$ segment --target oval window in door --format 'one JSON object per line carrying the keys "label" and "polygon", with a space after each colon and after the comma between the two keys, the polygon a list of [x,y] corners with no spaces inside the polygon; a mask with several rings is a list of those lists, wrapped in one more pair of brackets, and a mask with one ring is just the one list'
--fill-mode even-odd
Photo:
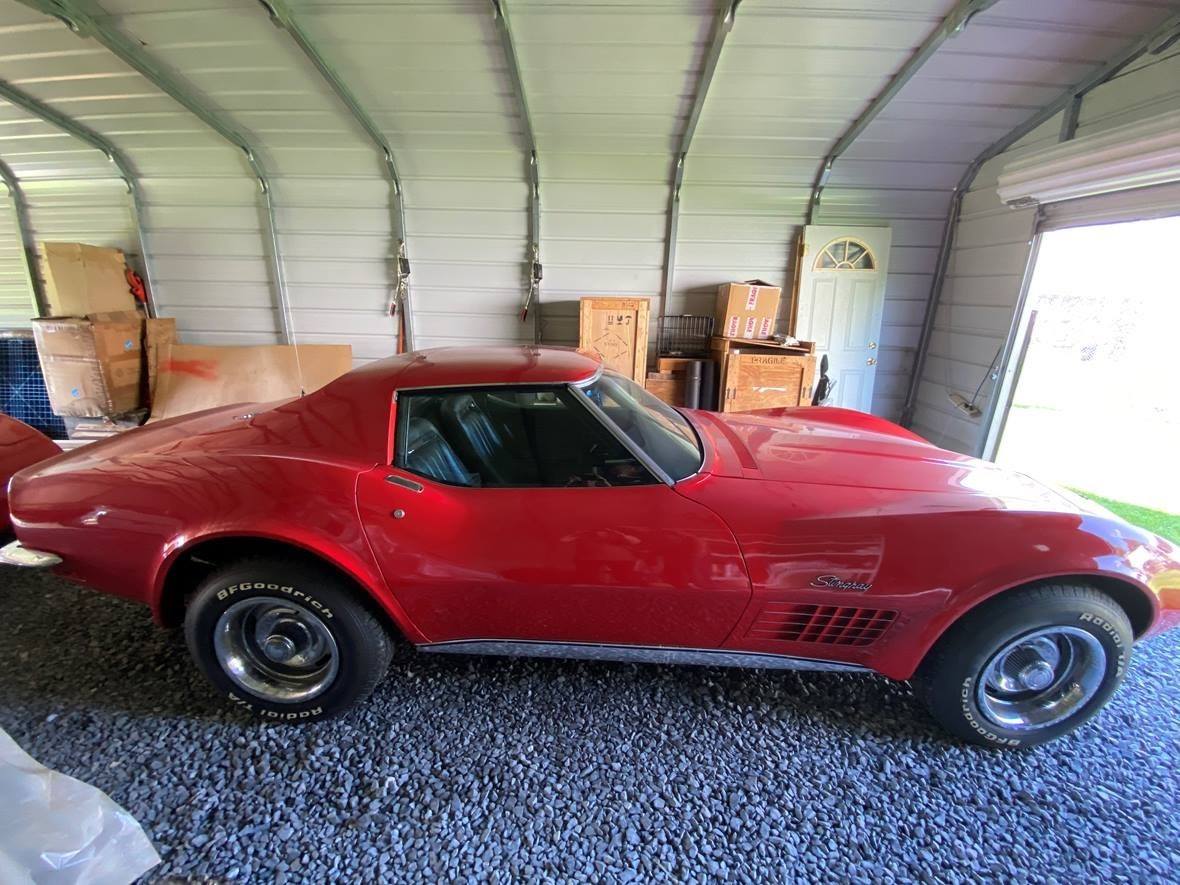
{"label": "oval window in door", "polygon": [[833,240],[822,249],[814,264],[814,270],[875,270],[876,263],[871,251],[863,242],[851,237]]}

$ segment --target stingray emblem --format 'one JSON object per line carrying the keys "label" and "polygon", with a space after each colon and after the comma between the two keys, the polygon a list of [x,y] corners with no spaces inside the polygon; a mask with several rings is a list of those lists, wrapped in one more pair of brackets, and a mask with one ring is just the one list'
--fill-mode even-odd
{"label": "stingray emblem", "polygon": [[872,588],[872,584],[852,581],[847,581],[833,575],[824,575],[816,578],[810,583],[811,587],[816,588],[860,592],[866,592]]}

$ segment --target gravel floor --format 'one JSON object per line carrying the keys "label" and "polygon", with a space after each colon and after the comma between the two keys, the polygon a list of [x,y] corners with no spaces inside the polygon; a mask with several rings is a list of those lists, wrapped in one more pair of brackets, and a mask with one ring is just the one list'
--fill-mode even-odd
{"label": "gravel floor", "polygon": [[1140,647],[1123,690],[1094,724],[1051,746],[1012,755],[959,745],[943,738],[905,688],[875,677],[446,657],[399,653],[386,680],[363,708],[336,722],[300,727],[257,725],[225,710],[190,665],[180,636],[156,630],[144,609],[71,587],[48,576],[2,569],[0,575],[6,630],[0,649],[0,724],[37,760],[103,788],[140,820],[165,860],[148,878],[278,881],[448,878],[628,881],[635,878],[856,879],[1174,880],[1180,865],[1180,633]]}

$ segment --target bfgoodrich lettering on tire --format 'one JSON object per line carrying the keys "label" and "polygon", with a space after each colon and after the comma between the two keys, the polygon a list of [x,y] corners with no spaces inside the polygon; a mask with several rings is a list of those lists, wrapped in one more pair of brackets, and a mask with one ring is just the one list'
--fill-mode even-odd
{"label": "bfgoodrich lettering on tire", "polygon": [[935,719],[951,732],[973,742],[999,748],[1030,747],[1066,734],[1096,714],[1120,684],[1130,657],[1133,634],[1125,613],[1112,599],[1090,587],[1072,584],[1040,585],[1004,595],[975,609],[948,630],[927,656],[914,679],[915,688],[923,696]]}
{"label": "bfgoodrich lettering on tire", "polygon": [[203,580],[186,612],[185,633],[190,653],[204,674],[232,705],[271,722],[304,722],[333,716],[368,696],[387,668],[392,652],[389,636],[354,588],[329,569],[297,560],[261,558],[240,561],[219,569]]}

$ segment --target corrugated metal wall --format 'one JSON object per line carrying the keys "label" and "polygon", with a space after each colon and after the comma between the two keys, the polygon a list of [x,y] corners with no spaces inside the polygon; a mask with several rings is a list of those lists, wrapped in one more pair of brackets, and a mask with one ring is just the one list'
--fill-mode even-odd
{"label": "corrugated metal wall", "polygon": [[[429,3],[297,3],[293,7],[320,48],[376,120],[393,148],[404,184],[417,347],[532,340],[532,331],[516,319],[524,278],[527,191],[521,126],[487,4],[469,0],[441,0]],[[338,255],[341,275],[356,274],[343,294],[352,301],[348,326],[331,317],[331,278],[308,278],[303,298],[319,303],[325,330],[352,341],[358,356],[381,356],[393,351],[392,325],[381,316],[388,301],[389,241],[388,189],[383,183],[349,180],[346,204],[332,198],[338,166],[329,150],[318,158],[324,186],[314,196],[323,223],[304,229],[306,250]],[[375,325],[382,330],[358,350],[357,336]],[[371,147],[357,160],[375,168],[376,153]],[[337,236],[315,241],[335,225]]]}
{"label": "corrugated metal wall", "polygon": [[15,210],[15,194],[8,192],[0,205],[0,328],[25,326],[30,317],[36,316],[37,310],[27,271],[26,263]]}
{"label": "corrugated metal wall", "polygon": [[[825,154],[848,125],[948,11],[946,2],[908,2],[883,11],[878,4],[817,8],[795,3],[744,4],[722,57],[686,169],[675,285],[669,309],[708,314],[719,283],[757,276],[789,289],[794,272],[794,247],[804,220],[813,180]],[[900,147],[867,135],[858,153],[838,162],[815,219],[817,223],[893,224],[895,231],[874,410],[892,415],[898,410],[893,395],[907,374],[914,340],[900,331],[909,320],[910,300],[924,296],[911,285],[908,276],[925,257],[908,251],[938,238],[937,230],[922,227],[945,207],[946,191],[927,192],[943,184],[912,173],[902,182],[890,158],[899,156]]]}
{"label": "corrugated metal wall", "polygon": [[[525,287],[528,195],[523,130],[488,0],[290,0],[295,15],[392,144],[403,179],[417,346],[532,341],[532,328],[516,317]],[[576,299],[583,295],[658,295],[674,149],[684,126],[720,0],[506,0],[534,122],[541,167],[544,340],[576,342]],[[687,166],[670,311],[708,312],[717,283],[753,275],[790,285],[792,252],[813,177],[830,146],[953,6],[953,0],[852,0],[821,7],[798,0],[744,0],[712,83]],[[254,143],[272,176],[295,329],[301,341],[350,342],[359,361],[392,353],[395,330],[387,312],[392,278],[389,197],[376,150],[288,35],[272,25],[262,5],[240,0],[101,0],[112,22]],[[896,418],[913,357],[950,188],[973,156],[1166,14],[1166,4],[1152,0],[1002,0],[941,49],[838,162],[815,220],[890,225],[894,231],[875,411]],[[185,340],[206,343],[271,342],[279,336],[258,189],[241,154],[102,46],[11,0],[0,0],[0,76],[94,129],[122,148],[143,178],[144,226],[161,312],[176,317]],[[26,184],[35,236],[137,247],[125,194],[102,155],[10,106],[0,106],[0,152]]]}
{"label": "corrugated metal wall", "polygon": [[[985,430],[981,419],[970,419],[954,409],[947,396],[951,390],[968,395],[985,381],[978,403],[984,411],[994,389],[987,369],[1009,335],[1028,259],[1036,221],[1034,209],[1012,209],[1002,204],[996,195],[996,183],[1003,166],[1015,158],[1053,143],[1059,138],[1062,120],[1058,115],[1006,152],[985,164],[965,199],[919,393],[912,429],[941,446],[972,454],[978,453]],[[1085,97],[1080,110],[1077,134],[1082,137],[1180,107],[1180,47],[1158,56],[1146,56]]]}
{"label": "corrugated metal wall", "polygon": [[544,263],[544,340],[571,345],[578,337],[577,301],[585,295],[655,296],[661,289],[664,239],[674,152],[685,123],[717,3],[712,0],[587,4],[543,0],[512,3],[512,23],[517,35],[525,88],[532,108],[542,172],[542,256]]}

